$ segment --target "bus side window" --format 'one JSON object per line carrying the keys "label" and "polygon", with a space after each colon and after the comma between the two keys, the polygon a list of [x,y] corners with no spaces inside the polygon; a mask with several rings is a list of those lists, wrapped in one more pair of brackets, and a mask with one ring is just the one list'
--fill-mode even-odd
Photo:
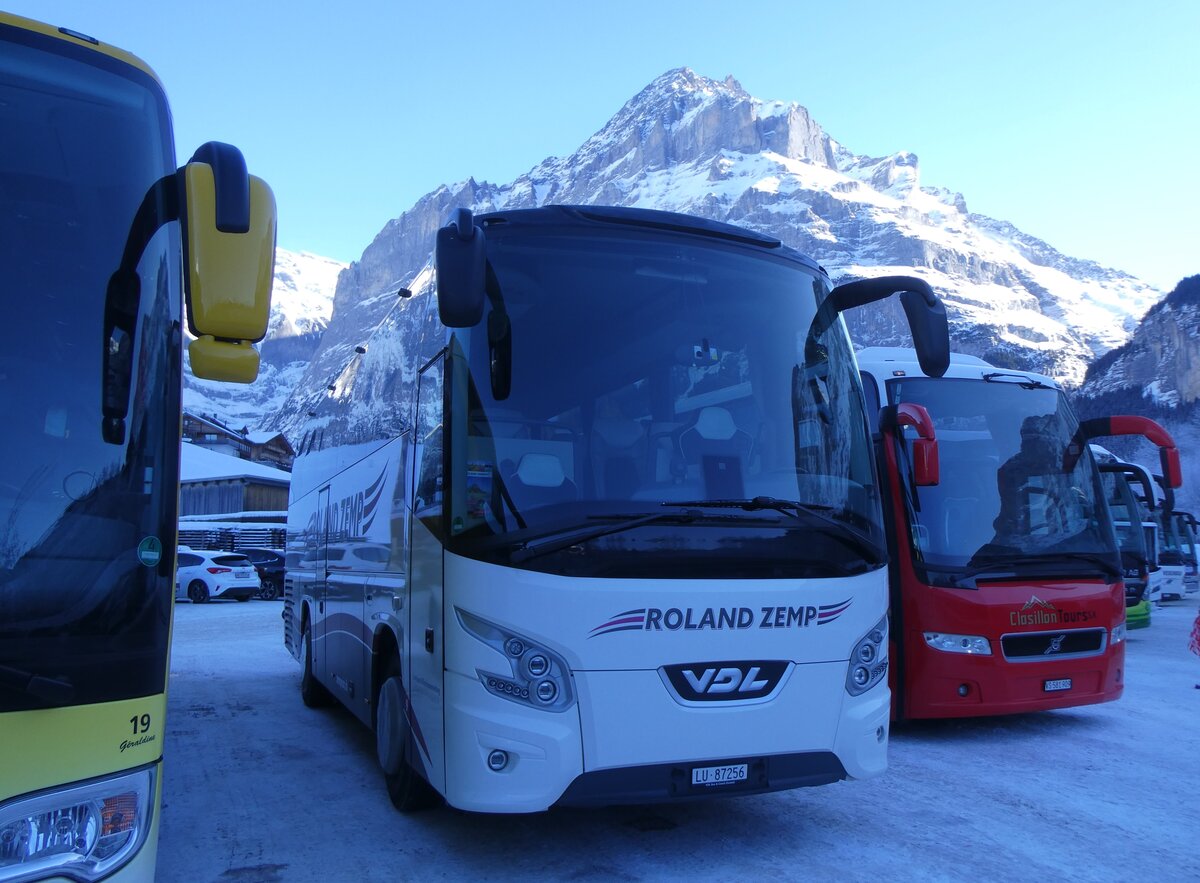
{"label": "bus side window", "polygon": [[438,536],[442,535],[441,525],[443,504],[444,472],[444,450],[442,417],[443,405],[443,362],[439,358],[420,374],[416,423],[416,477],[413,508],[415,517],[419,518]]}

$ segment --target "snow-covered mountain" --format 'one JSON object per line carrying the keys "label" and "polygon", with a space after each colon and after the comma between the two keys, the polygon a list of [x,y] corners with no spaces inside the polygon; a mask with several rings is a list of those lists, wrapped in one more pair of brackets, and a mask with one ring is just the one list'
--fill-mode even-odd
{"label": "snow-covered mountain", "polygon": [[277,249],[268,334],[260,347],[261,365],[258,379],[248,386],[201,380],[193,376],[185,359],[183,400],[185,409],[191,412],[215,417],[228,425],[253,429],[260,427],[265,416],[278,411],[306,370],[330,321],[337,276],[347,265],[324,257]]}
{"label": "snow-covered mountain", "polygon": [[[420,296],[429,288],[434,234],[458,205],[482,211],[550,204],[610,204],[682,211],[767,232],[817,259],[836,281],[865,276],[912,272],[927,279],[948,303],[955,348],[1006,366],[1037,369],[1075,385],[1094,357],[1120,345],[1160,293],[1130,275],[1065,255],[1007,223],[969,212],[962,194],[922,187],[917,157],[908,151],[881,158],[859,156],[829,136],[800,104],[754,98],[730,77],[721,83],[678,68],[654,80],[570,157],[547,159],[508,185],[469,180],[434,190],[384,227],[360,258],[339,276],[331,321],[307,372],[284,405],[266,419],[266,426],[294,434],[333,379],[355,372],[355,384],[340,383],[337,396],[366,402],[395,347],[376,347],[381,337],[396,339],[394,301],[401,286]],[[850,326],[857,344],[866,345],[902,344],[908,340],[899,308],[892,305],[873,311],[855,311]],[[354,345],[372,340],[367,355],[354,354]]]}
{"label": "snow-covered mountain", "polygon": [[[1150,416],[1165,427],[1179,448],[1183,462],[1184,486],[1176,493],[1179,507],[1192,512],[1200,512],[1200,275],[1185,278],[1166,298],[1151,308],[1126,344],[1113,350],[1094,362],[1075,397],[1078,411],[1085,417],[1131,414]],[[1120,455],[1158,468],[1158,460],[1148,442],[1109,440],[1103,443]]]}

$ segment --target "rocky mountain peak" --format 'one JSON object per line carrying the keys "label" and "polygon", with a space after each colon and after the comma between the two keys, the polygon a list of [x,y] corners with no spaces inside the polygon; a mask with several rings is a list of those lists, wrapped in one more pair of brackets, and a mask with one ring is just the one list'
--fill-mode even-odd
{"label": "rocky mountain peak", "polygon": [[[922,187],[917,153],[901,149],[886,157],[860,156],[831,138],[800,103],[751,97],[733,77],[714,81],[686,67],[667,71],[638,92],[570,156],[548,158],[508,184],[472,179],[437,187],[385,225],[359,259],[339,274],[328,330],[289,400],[265,421],[265,427],[295,432],[334,377],[343,377],[356,346],[381,333],[397,342],[393,308],[400,288],[428,291],[432,284],[431,253],[436,231],[459,205],[479,212],[562,204],[604,204],[673,210],[740,225],[777,237],[823,264],[835,282],[867,276],[909,273],[923,277],[945,298],[956,348],[1006,367],[1039,370],[1074,385],[1096,356],[1120,345],[1159,292],[1129,275],[1065,255],[1010,224],[970,212],[961,193]],[[850,331],[859,345],[905,345],[907,341],[903,314],[887,305],[855,314]],[[355,382],[339,384],[339,396],[363,401],[377,385],[375,358],[384,348],[373,346],[354,366]]]}

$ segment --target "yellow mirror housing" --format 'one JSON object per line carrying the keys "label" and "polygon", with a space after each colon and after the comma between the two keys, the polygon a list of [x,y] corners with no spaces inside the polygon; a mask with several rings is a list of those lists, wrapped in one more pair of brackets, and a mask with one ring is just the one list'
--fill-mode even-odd
{"label": "yellow mirror housing", "polygon": [[[249,176],[249,228],[243,232],[223,232],[218,228],[216,212],[217,186],[212,165],[194,160],[184,167],[186,282],[190,330],[200,339],[189,346],[193,374],[210,379],[237,379],[249,383],[257,375],[258,355],[253,356],[254,371],[247,375],[249,343],[260,341],[266,334],[273,280],[276,227],[276,203],[268,184],[256,177]],[[218,371],[221,376],[202,373],[210,368]],[[225,346],[233,348],[226,354],[219,354]]]}
{"label": "yellow mirror housing", "polygon": [[249,383],[256,379],[260,362],[259,354],[248,341],[235,342],[218,341],[207,334],[189,343],[188,350],[192,372],[197,377],[226,382]]}

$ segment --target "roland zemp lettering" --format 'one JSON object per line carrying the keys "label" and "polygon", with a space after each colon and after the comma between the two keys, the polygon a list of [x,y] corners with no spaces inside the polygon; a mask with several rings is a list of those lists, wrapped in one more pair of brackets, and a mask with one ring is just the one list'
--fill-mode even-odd
{"label": "roland zemp lettering", "polygon": [[839,618],[851,605],[852,598],[837,603],[822,605],[701,608],[685,607],[658,608],[654,607],[637,608],[618,613],[589,632],[589,638],[626,631],[670,632],[746,630],[751,629],[800,629],[829,624]]}

